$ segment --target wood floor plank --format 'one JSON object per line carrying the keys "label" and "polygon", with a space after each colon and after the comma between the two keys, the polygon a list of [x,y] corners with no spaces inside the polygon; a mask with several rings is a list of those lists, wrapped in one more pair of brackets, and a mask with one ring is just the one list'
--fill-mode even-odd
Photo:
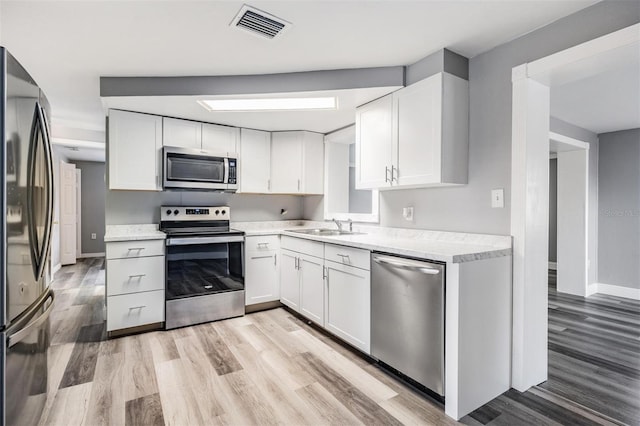
{"label": "wood floor plank", "polygon": [[124,375],[127,379],[124,384],[124,390],[125,400],[131,400],[153,394],[158,393],[158,386],[154,366],[154,362],[150,347],[146,346],[143,337],[139,335],[123,337],[123,342],[125,354],[124,361]]}
{"label": "wood floor plank", "polygon": [[301,388],[295,391],[302,398],[322,417],[322,424],[337,425],[360,425],[364,424],[355,416],[332,394],[317,382]]}
{"label": "wood floor plank", "polygon": [[255,387],[244,370],[240,370],[219,377],[219,380],[227,385],[224,389],[230,396],[232,402],[226,415],[228,420],[233,424],[266,425],[277,425],[279,421],[276,411],[277,407],[273,407],[269,405]]}
{"label": "wood floor plank", "polygon": [[45,420],[39,423],[43,426],[73,426],[86,424],[86,415],[89,408],[89,403],[92,386],[91,382],[59,389],[56,393],[51,411]]}
{"label": "wood floor plank", "polygon": [[103,332],[103,326],[99,324],[97,325],[91,325],[82,327],[78,335],[78,340],[75,345],[60,384],[60,388],[64,388],[90,382],[92,382],[98,357],[100,342]]}
{"label": "wood floor plank", "polygon": [[202,416],[199,408],[196,403],[198,397],[193,390],[189,382],[187,373],[182,364],[184,362],[180,359],[160,363],[155,366],[155,371],[158,379],[159,387],[159,391],[165,424],[169,426],[178,426],[191,425],[195,426],[208,424]]}
{"label": "wood floor plank", "polygon": [[154,331],[156,332],[146,333],[144,336],[146,340],[146,344],[150,347],[154,363],[158,363],[168,361],[179,358],[179,353],[172,335],[163,331]]}
{"label": "wood floor plank", "polygon": [[163,426],[165,423],[159,394],[153,394],[126,402],[126,419],[124,424],[127,426]]}
{"label": "wood floor plank", "polygon": [[115,426],[122,425],[125,421],[125,400],[123,386],[124,377],[123,376],[124,353],[114,353],[116,354],[101,356],[98,360],[89,403],[89,407],[87,415],[87,424],[96,425],[111,425]]}
{"label": "wood floor plank", "polygon": [[206,324],[193,327],[195,334],[199,340],[200,344],[214,369],[218,375],[223,375],[243,369],[240,364],[231,352],[226,344],[213,328]]}

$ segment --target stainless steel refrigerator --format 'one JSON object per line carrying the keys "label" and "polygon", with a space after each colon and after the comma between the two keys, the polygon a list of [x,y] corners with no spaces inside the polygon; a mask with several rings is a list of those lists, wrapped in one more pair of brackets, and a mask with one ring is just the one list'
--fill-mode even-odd
{"label": "stainless steel refrigerator", "polygon": [[37,424],[46,402],[47,390],[47,353],[49,345],[49,315],[53,305],[53,292],[50,288],[49,256],[52,227],[53,201],[53,166],[47,115],[48,103],[42,91],[28,73],[6,49],[0,47],[0,158],[0,188],[2,217],[0,227],[0,274],[2,281],[0,288],[0,334],[4,343],[0,348],[0,391],[2,399],[0,425]]}

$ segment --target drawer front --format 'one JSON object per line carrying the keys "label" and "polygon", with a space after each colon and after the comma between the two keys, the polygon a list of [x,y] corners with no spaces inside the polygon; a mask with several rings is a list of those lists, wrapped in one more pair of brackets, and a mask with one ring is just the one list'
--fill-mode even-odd
{"label": "drawer front", "polygon": [[134,293],[139,292],[165,289],[165,256],[154,256],[152,257],[144,257],[125,259],[115,259],[107,260],[106,286],[107,296]]}
{"label": "drawer front", "polygon": [[146,292],[113,296],[107,297],[107,331],[111,331],[155,323],[163,322],[165,318],[165,294],[164,290],[158,290]]}
{"label": "drawer front", "polygon": [[352,266],[367,270],[370,270],[370,251],[366,250],[330,244],[325,244],[325,259],[346,265]]}
{"label": "drawer front", "polygon": [[106,243],[106,259],[122,259],[153,256],[164,256],[165,240],[138,240],[136,241],[132,241],[110,242]]}
{"label": "drawer front", "polygon": [[278,235],[268,235],[264,236],[251,236],[245,237],[245,250],[248,252],[264,252],[279,249],[280,244],[280,240]]}
{"label": "drawer front", "polygon": [[324,257],[324,243],[292,237],[286,236],[281,236],[281,248],[287,249],[293,251],[321,258]]}

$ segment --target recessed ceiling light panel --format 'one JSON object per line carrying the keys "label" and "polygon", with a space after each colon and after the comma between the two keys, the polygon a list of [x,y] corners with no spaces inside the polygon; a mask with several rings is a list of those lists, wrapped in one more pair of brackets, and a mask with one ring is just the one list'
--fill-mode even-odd
{"label": "recessed ceiling light panel", "polygon": [[269,98],[247,99],[228,99],[206,100],[197,100],[203,107],[210,111],[275,111],[298,110],[333,110],[337,109],[337,99],[334,97],[318,97],[314,98]]}
{"label": "recessed ceiling light panel", "polygon": [[272,39],[280,35],[292,25],[292,24],[280,18],[245,4],[232,21],[230,25],[237,28],[242,29],[251,33],[268,39]]}

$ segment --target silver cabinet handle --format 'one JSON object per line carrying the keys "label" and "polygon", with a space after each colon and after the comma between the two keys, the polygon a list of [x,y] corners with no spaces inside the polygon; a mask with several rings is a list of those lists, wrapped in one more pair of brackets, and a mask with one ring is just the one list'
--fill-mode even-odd
{"label": "silver cabinet handle", "polygon": [[390,182],[389,179],[389,170],[387,166],[385,166],[385,182]]}
{"label": "silver cabinet handle", "polygon": [[142,309],[146,307],[146,305],[141,305],[137,306],[131,307],[130,306],[129,311],[140,309]]}
{"label": "silver cabinet handle", "polygon": [[129,279],[136,278],[141,278],[146,276],[146,274],[135,274],[133,275],[129,275]]}
{"label": "silver cabinet handle", "polygon": [[251,259],[259,259],[270,258],[273,256],[269,255],[264,255],[266,256],[252,256]]}
{"label": "silver cabinet handle", "polygon": [[145,249],[144,247],[136,247],[132,248],[129,248],[128,251],[141,251]]}
{"label": "silver cabinet handle", "polygon": [[323,266],[323,279],[327,279],[328,275],[327,267]]}
{"label": "silver cabinet handle", "polygon": [[258,248],[263,247],[268,247],[269,245],[269,243],[267,242],[261,242],[257,243]]}
{"label": "silver cabinet handle", "polygon": [[350,257],[347,253],[346,255],[344,254],[338,254],[340,253],[336,254],[338,256],[342,258],[348,258]]}
{"label": "silver cabinet handle", "polygon": [[399,170],[392,165],[391,170],[391,183],[393,183],[394,179],[397,183],[398,181],[397,177],[394,177],[394,174]]}
{"label": "silver cabinet handle", "polygon": [[277,254],[274,254],[274,265],[277,265]]}
{"label": "silver cabinet handle", "polygon": [[298,191],[300,191],[301,184],[300,179],[298,179],[297,184]]}
{"label": "silver cabinet handle", "polygon": [[268,179],[267,184],[267,188],[270,192],[271,188],[271,181],[272,180]]}
{"label": "silver cabinet handle", "polygon": [[376,257],[372,257],[373,261],[379,264],[391,266],[400,269],[418,271],[426,274],[435,275],[439,274],[440,270],[426,266],[420,262],[405,261],[395,260],[391,260],[388,258]]}

